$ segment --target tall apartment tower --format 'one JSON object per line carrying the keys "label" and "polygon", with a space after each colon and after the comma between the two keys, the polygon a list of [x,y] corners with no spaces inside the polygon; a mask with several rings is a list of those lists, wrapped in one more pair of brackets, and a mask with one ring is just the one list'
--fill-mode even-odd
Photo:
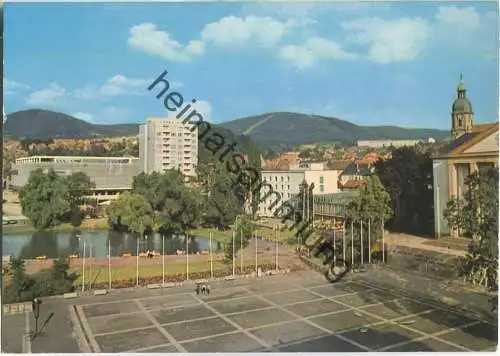
{"label": "tall apartment tower", "polygon": [[148,118],[146,124],[139,126],[139,160],[140,170],[146,173],[159,172],[164,172],[170,169],[178,169],[186,176],[196,176],[196,168],[198,160],[198,134],[197,125],[185,124],[181,120],[160,118]]}

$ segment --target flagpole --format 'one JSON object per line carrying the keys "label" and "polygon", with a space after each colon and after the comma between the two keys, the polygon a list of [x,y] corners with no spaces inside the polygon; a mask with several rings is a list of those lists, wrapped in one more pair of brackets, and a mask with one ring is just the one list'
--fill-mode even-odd
{"label": "flagpole", "polygon": [[235,238],[236,232],[233,228],[232,241],[232,260],[232,265],[233,269],[232,273],[234,277],[235,274]]}
{"label": "flagpole", "polygon": [[82,294],[85,290],[85,262],[86,246],[86,242],[84,238],[83,243],[83,251],[82,268]]}
{"label": "flagpole", "polygon": [[165,284],[165,238],[163,233],[162,236],[162,284]]}
{"label": "flagpole", "polygon": [[258,246],[257,237],[255,233],[254,235],[255,247],[255,268],[256,274],[258,271]]}
{"label": "flagpole", "polygon": [[111,262],[111,243],[109,238],[108,243],[108,274],[109,286],[109,290],[111,290],[112,285]]}
{"label": "flagpole", "polygon": [[241,226],[240,229],[240,274],[243,274],[243,232]]}
{"label": "flagpole", "polygon": [[186,280],[189,280],[189,252],[188,237],[189,236],[185,235],[186,241]]}
{"label": "flagpole", "polygon": [[139,284],[139,237],[137,237],[136,240],[136,285],[138,288]]}
{"label": "flagpole", "polygon": [[276,268],[276,272],[280,271],[279,270],[278,257],[279,253],[278,236],[278,231],[280,231],[276,228],[275,234],[276,238],[276,254],[275,258]]}
{"label": "flagpole", "polygon": [[210,231],[209,234],[209,241],[210,247],[209,251],[210,257],[210,275],[212,279],[213,277],[213,260],[212,243],[212,231]]}

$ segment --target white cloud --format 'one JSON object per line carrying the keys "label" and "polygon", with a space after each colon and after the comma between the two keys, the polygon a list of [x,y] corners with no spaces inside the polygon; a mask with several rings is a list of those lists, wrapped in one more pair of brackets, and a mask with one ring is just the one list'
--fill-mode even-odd
{"label": "white cloud", "polygon": [[188,61],[193,56],[198,56],[204,53],[204,44],[199,41],[191,41],[185,46],[184,46],[172,38],[169,33],[158,30],[155,24],[149,23],[144,23],[133,27],[129,31],[128,45],[134,50],[176,62]]}
{"label": "white cloud", "polygon": [[51,83],[48,87],[32,93],[26,100],[27,104],[34,105],[53,105],[57,100],[66,95],[66,90],[62,87],[55,83]]}
{"label": "white cloud", "polygon": [[88,122],[92,122],[93,116],[91,114],[84,112],[75,112],[77,113],[73,113],[72,116],[83,120]]}
{"label": "white cloud", "polygon": [[347,37],[356,43],[368,46],[368,56],[372,61],[383,64],[387,64],[392,62],[413,60],[419,56],[425,48],[431,34],[429,23],[425,20],[421,18],[403,18],[392,20],[384,20],[376,17],[356,20],[342,23],[342,27],[351,34]]}
{"label": "white cloud", "polygon": [[280,50],[280,57],[285,60],[291,63],[299,69],[305,69],[310,67],[322,60],[353,60],[358,58],[358,55],[344,51],[338,43],[319,37],[311,37],[306,42],[301,45],[291,45],[283,46]]}
{"label": "white cloud", "polygon": [[309,20],[297,21],[296,20],[280,21],[271,17],[257,17],[253,16],[241,17],[229,16],[223,18],[217,22],[207,24],[202,31],[201,37],[204,42],[209,42],[221,47],[226,47],[241,46],[251,42],[264,47],[271,47],[276,45],[292,28],[302,26],[311,22]]}
{"label": "white cloud", "polygon": [[[80,99],[90,99],[105,96],[128,95],[141,95],[152,81],[148,79],[132,78],[128,78],[123,75],[119,74],[107,80],[101,87],[89,86],[75,90],[73,94],[76,97]],[[141,87],[143,91],[140,90]]]}
{"label": "white cloud", "polygon": [[192,108],[196,110],[199,113],[203,115],[204,121],[211,121],[212,108],[211,104],[207,101],[203,100],[197,100],[197,102],[193,104],[192,103]]}
{"label": "white cloud", "polygon": [[442,6],[438,8],[438,12],[435,17],[437,22],[444,25],[452,26],[456,30],[474,31],[479,28],[480,24],[480,15],[476,11],[474,7],[461,8],[454,6]]}
{"label": "white cloud", "polygon": [[8,78],[4,78],[3,83],[3,90],[5,95],[15,94],[19,91],[29,89],[28,85],[16,82],[17,81],[9,80]]}
{"label": "white cloud", "polygon": [[424,19],[419,17],[411,18],[405,17],[397,19],[386,20],[376,17],[359,19],[342,23],[342,27],[347,31],[347,39],[358,44],[366,46],[368,50],[367,58],[377,63],[386,64],[401,61],[409,61],[417,59],[424,54],[430,56],[443,56],[453,57],[457,55],[464,57],[471,56],[475,58],[482,56],[488,56],[495,59],[498,52],[497,24],[498,18],[497,14],[489,12],[481,16],[474,7],[450,6],[440,6],[433,18]]}
{"label": "white cloud", "polygon": [[432,23],[433,41],[430,47],[436,53],[442,53],[443,49],[447,55],[452,56],[459,55],[463,58],[470,56],[476,58],[480,57],[497,58],[498,54],[498,14],[492,11],[487,12],[483,15],[479,14],[474,7],[440,6]]}
{"label": "white cloud", "polygon": [[184,45],[173,38],[168,32],[159,30],[155,24],[145,23],[132,27],[129,32],[128,45],[134,50],[175,62],[184,62],[203,55],[208,44],[227,48],[244,46],[250,43],[264,47],[273,47],[294,28],[302,27],[315,21],[307,19],[290,19],[286,21],[281,21],[271,17],[248,16],[244,17],[229,16],[223,18],[216,22],[206,24],[200,34],[200,38],[190,41]]}

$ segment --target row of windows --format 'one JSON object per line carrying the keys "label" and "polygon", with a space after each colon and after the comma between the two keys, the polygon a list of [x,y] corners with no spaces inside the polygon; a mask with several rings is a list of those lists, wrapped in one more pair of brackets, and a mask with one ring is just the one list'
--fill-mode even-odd
{"label": "row of windows", "polygon": [[[278,176],[271,176],[269,177],[269,181],[273,182],[273,177],[274,177],[274,181],[277,182],[278,180]],[[285,180],[286,179],[284,178],[286,177],[280,176],[280,181],[282,182],[286,181]],[[267,177],[264,176],[263,179],[264,183],[265,182],[267,181]],[[288,182],[290,181],[290,177],[288,175],[286,178],[287,178],[286,180]]]}

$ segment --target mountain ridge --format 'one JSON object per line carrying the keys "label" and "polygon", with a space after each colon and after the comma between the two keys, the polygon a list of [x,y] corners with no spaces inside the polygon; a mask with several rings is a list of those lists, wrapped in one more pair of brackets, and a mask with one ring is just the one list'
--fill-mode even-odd
{"label": "mountain ridge", "polygon": [[[380,126],[362,126],[334,117],[288,112],[272,112],[263,114],[239,118],[229,121],[212,125],[232,132],[236,136],[245,136],[263,147],[276,149],[297,147],[297,145],[324,142],[331,142],[352,143],[357,140],[370,139],[425,139],[429,137],[436,139],[441,139],[449,137],[449,131],[432,129],[406,128],[388,125]],[[127,136],[137,135],[139,130],[139,124],[94,124],[60,112],[41,109],[29,109],[8,114],[4,126],[4,136],[14,138],[36,138],[40,139],[55,138],[75,139],[80,138]]]}

